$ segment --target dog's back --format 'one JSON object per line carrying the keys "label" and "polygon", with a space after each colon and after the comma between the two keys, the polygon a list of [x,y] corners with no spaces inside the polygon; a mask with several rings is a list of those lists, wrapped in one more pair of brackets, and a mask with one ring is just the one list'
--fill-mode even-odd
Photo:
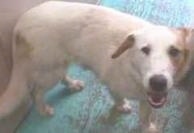
{"label": "dog's back", "polygon": [[[91,64],[93,69],[103,69],[103,63],[107,65],[112,53],[116,46],[120,44],[129,32],[133,30],[149,24],[138,18],[103,7],[86,4],[73,3],[59,2],[47,2],[34,8],[22,16],[15,30],[15,35],[25,39],[26,43],[23,45],[17,45],[16,50],[17,54],[21,55],[23,54],[18,52],[25,52],[27,51],[23,51],[24,47],[29,47],[27,53],[30,54],[31,59],[33,63],[31,65],[34,69],[36,65],[43,67],[40,64],[52,67],[52,65],[58,65],[65,61],[63,60],[71,59],[71,55],[81,63],[86,64]],[[66,59],[64,58],[66,55]],[[23,58],[19,58],[19,60]]]}

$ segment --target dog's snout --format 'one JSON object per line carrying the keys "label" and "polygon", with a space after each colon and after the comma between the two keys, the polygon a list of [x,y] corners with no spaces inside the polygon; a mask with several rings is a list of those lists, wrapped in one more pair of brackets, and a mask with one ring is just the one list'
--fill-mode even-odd
{"label": "dog's snout", "polygon": [[165,90],[167,87],[167,78],[166,80],[165,76],[161,75],[155,75],[151,77],[149,81],[149,84],[152,90],[157,91],[165,91]]}

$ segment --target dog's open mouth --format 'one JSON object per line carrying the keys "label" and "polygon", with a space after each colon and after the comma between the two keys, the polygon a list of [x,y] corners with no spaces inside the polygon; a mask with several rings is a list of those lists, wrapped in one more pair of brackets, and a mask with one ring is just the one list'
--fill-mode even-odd
{"label": "dog's open mouth", "polygon": [[160,108],[161,107],[166,103],[167,99],[167,93],[165,92],[148,92],[148,101],[152,107],[156,108]]}

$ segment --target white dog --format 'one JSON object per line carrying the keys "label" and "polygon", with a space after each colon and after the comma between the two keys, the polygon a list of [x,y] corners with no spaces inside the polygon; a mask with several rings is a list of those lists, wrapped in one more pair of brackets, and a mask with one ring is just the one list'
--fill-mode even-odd
{"label": "white dog", "polygon": [[[71,61],[87,66],[96,73],[99,78],[109,87],[111,92],[115,99],[116,105],[123,102],[123,98],[136,99],[140,101],[140,117],[142,126],[148,127],[149,121],[149,117],[151,113],[151,107],[158,108],[162,107],[167,100],[167,95],[170,88],[180,80],[188,68],[190,61],[190,52],[191,48],[188,42],[191,30],[185,29],[175,29],[152,24],[142,20],[136,17],[107,8],[93,5],[76,3],[57,2],[51,1],[42,4],[30,10],[21,17],[14,30],[13,45],[13,56],[14,64],[12,73],[12,77],[10,82],[9,87],[0,100],[0,119],[12,112],[28,95],[32,87],[34,100],[40,113],[48,115],[53,115],[54,109],[44,102],[43,95],[46,90],[53,87],[59,80],[63,80],[72,90],[80,90],[84,85],[82,81],[72,79],[66,75],[64,71]],[[129,106],[126,106],[126,100],[124,100],[124,106],[118,106],[119,111],[126,112],[130,111]]]}

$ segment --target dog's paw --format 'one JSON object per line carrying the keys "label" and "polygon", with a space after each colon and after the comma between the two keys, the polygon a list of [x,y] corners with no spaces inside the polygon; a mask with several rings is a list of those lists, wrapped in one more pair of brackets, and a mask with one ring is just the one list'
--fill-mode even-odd
{"label": "dog's paw", "polygon": [[117,111],[121,113],[128,114],[132,113],[131,112],[131,106],[126,106],[120,105],[118,106],[117,107]]}
{"label": "dog's paw", "polygon": [[149,129],[148,129],[150,133],[159,133],[159,131],[157,129],[156,125],[154,123],[150,123]]}
{"label": "dog's paw", "polygon": [[120,105],[116,105],[118,106],[116,107],[118,112],[128,114],[132,113],[131,112],[132,108],[129,101],[127,99],[123,99],[123,104]]}
{"label": "dog's paw", "polygon": [[53,116],[54,114],[54,108],[49,105],[45,105],[43,109],[41,110],[40,111],[41,114],[45,116]]}
{"label": "dog's paw", "polygon": [[69,86],[70,89],[74,92],[82,90],[84,87],[84,82],[80,80],[73,80]]}
{"label": "dog's paw", "polygon": [[154,123],[150,123],[149,127],[145,128],[142,129],[142,133],[163,133],[159,130],[158,129]]}

